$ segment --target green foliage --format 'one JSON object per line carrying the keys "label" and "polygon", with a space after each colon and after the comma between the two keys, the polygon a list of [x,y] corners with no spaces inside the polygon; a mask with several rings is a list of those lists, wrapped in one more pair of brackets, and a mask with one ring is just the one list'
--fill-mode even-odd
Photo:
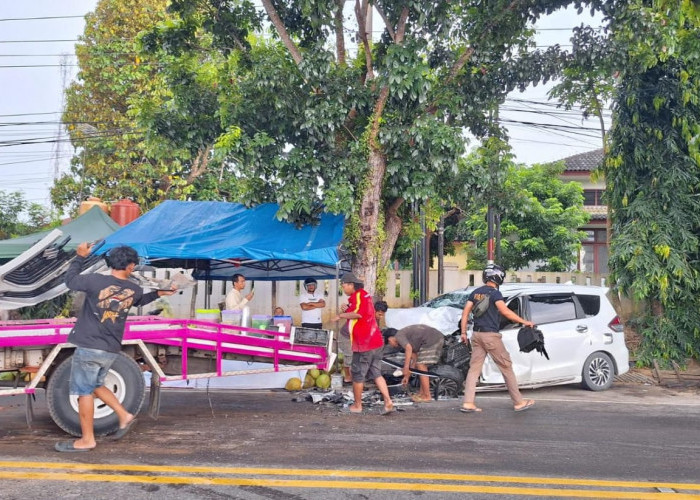
{"label": "green foliage", "polygon": [[[408,2],[393,0],[372,3],[386,27],[380,39],[360,44],[356,57],[337,44],[337,36],[356,31],[357,21],[342,15],[343,2],[333,0],[289,2],[271,0],[266,9],[277,13],[265,22],[250,1],[193,0],[172,2],[169,12],[173,18],[141,36],[143,48],[160,62],[158,74],[168,84],[161,101],[139,104],[139,122],[171,149],[190,144],[214,144],[214,158],[221,162],[221,183],[235,182],[234,198],[249,204],[273,200],[281,205],[279,217],[293,221],[313,213],[314,207],[349,215],[348,239],[365,269],[379,269],[394,244],[398,235],[377,233],[377,211],[393,208],[410,227],[410,213],[399,206],[405,202],[433,200],[441,206],[449,205],[457,161],[464,152],[464,129],[481,137],[491,129],[483,111],[494,108],[510,90],[549,78],[558,71],[558,48],[543,52],[534,49],[528,24],[568,2],[542,1],[520,6],[504,0],[488,2]],[[259,37],[270,25],[272,37]],[[372,213],[357,213],[361,205]],[[375,276],[366,276],[371,289]],[[233,129],[236,137],[224,137]]]}
{"label": "green foliage", "polygon": [[[586,235],[577,229],[588,221],[588,216],[583,210],[583,197],[581,185],[574,183],[564,183],[559,178],[565,167],[560,163],[547,164],[528,167],[507,162],[504,173],[505,179],[495,189],[493,193],[476,200],[463,223],[463,229],[460,235],[464,241],[476,240],[477,249],[472,256],[472,266],[480,267],[486,259],[487,229],[486,222],[487,202],[491,203],[501,218],[501,258],[499,263],[508,269],[521,269],[532,263],[538,263],[537,271],[566,271],[574,265],[581,240]],[[485,168],[484,164],[491,160],[489,155],[481,156],[477,153],[471,156],[468,163],[470,172]]]}
{"label": "green foliage", "polygon": [[[166,14],[167,0],[100,0],[94,12],[87,16],[85,31],[75,49],[81,71],[66,92],[66,108],[63,117],[76,152],[69,172],[58,179],[51,191],[52,201],[58,209],[75,213],[81,201],[90,194],[109,201],[130,197],[146,211],[165,199],[223,199],[235,192],[235,184],[224,181],[221,162],[212,157],[213,141],[223,132],[214,116],[218,110],[217,95],[210,89],[217,84],[219,67],[200,54],[210,42],[206,37],[196,38],[190,49],[199,51],[200,57],[191,56],[168,66],[169,72],[159,72],[158,68],[166,62],[140,51],[139,33],[159,23],[170,27],[182,38],[194,35],[192,27],[179,24]],[[171,82],[182,89],[179,101],[174,101],[165,82]]]}
{"label": "green foliage", "polygon": [[633,2],[628,8],[622,7],[615,13],[624,20],[615,26],[611,43],[617,50],[623,49],[629,57],[618,84],[615,105],[615,125],[611,132],[609,153],[604,164],[608,201],[612,211],[613,234],[610,259],[613,283],[624,293],[650,304],[648,313],[636,321],[643,341],[635,357],[645,365],[655,359],[683,361],[687,356],[700,357],[700,329],[697,310],[697,299],[700,287],[700,197],[698,191],[700,184],[700,62],[697,57],[700,48],[698,11],[687,1],[671,10],[661,2],[644,5]]}
{"label": "green foliage", "polygon": [[33,233],[34,232],[43,229],[52,224],[57,224],[56,216],[39,204],[28,202],[21,192],[7,192],[0,190],[0,239],[6,239]]}

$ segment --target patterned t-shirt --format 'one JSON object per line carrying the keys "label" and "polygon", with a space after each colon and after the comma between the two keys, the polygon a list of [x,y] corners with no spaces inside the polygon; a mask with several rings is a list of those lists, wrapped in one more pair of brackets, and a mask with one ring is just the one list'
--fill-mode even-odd
{"label": "patterned t-shirt", "polygon": [[131,281],[117,278],[111,275],[105,275],[93,273],[80,276],[82,258],[78,257],[71,262],[65,276],[65,283],[70,290],[86,292],[85,301],[74,327],[68,337],[68,341],[80,347],[95,349],[111,352],[120,352],[122,339],[128,312],[132,306],[144,305],[154,300],[158,297],[157,291],[144,294],[142,288]]}

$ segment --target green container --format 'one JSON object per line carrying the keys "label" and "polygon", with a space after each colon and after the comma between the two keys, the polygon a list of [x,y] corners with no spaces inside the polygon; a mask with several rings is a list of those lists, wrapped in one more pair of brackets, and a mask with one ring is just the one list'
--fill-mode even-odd
{"label": "green container", "polygon": [[267,330],[270,325],[272,317],[268,315],[253,315],[251,318],[251,327],[255,329]]}

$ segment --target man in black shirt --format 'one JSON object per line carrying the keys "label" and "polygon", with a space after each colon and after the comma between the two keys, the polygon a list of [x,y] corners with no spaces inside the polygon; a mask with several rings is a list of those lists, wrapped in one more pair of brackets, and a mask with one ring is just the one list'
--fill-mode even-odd
{"label": "man in black shirt", "polygon": [[77,395],[82,436],[74,441],[56,442],[55,449],[62,452],[88,451],[96,447],[93,424],[94,414],[94,397],[99,398],[115,412],[119,419],[119,428],[112,437],[119,439],[125,435],[135,422],[135,416],[124,408],[111,390],[104,386],[104,380],[112,364],[121,351],[121,344],[128,312],[132,306],[144,305],[161,296],[174,294],[175,289],[157,291],[144,294],[142,288],[128,279],[138,262],[138,254],[132,247],[122,246],[111,249],[104,258],[111,269],[109,276],[95,273],[80,275],[84,259],[90,255],[92,245],[82,242],[76,250],[77,256],[67,270],[64,281],[70,290],[86,292],[85,301],[68,341],[77,346],[72,358],[70,382],[70,395]]}
{"label": "man in black shirt", "polygon": [[480,412],[480,408],[476,407],[475,402],[476,384],[480,375],[486,355],[489,354],[500,370],[502,374],[514,406],[514,411],[524,411],[534,405],[534,400],[526,400],[522,398],[512,366],[511,358],[502,341],[500,331],[500,315],[514,322],[523,324],[527,326],[534,326],[534,322],[523,319],[505,305],[504,299],[498,288],[502,284],[505,277],[505,271],[499,265],[489,264],[481,274],[485,285],[478,288],[471,293],[463,310],[461,321],[461,337],[463,342],[467,342],[466,330],[470,313],[474,310],[474,328],[471,342],[472,350],[470,365],[465,385],[465,392],[463,404],[460,410],[465,413]]}

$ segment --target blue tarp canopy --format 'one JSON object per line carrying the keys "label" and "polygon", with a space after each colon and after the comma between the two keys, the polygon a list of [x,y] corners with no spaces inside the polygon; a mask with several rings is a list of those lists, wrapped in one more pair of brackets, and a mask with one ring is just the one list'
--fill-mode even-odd
{"label": "blue tarp canopy", "polygon": [[344,228],[344,215],[323,214],[318,225],[299,228],[292,224],[277,220],[275,215],[279,208],[277,204],[263,204],[249,209],[238,203],[166,201],[106,238],[103,246],[96,251],[102,255],[114,246],[127,245],[137,250],[144,263],[159,267],[177,267],[194,269],[193,276],[199,279],[228,279],[235,273],[240,273],[253,280],[295,280],[310,277],[331,279],[349,269],[349,263],[340,256],[339,250]]}

